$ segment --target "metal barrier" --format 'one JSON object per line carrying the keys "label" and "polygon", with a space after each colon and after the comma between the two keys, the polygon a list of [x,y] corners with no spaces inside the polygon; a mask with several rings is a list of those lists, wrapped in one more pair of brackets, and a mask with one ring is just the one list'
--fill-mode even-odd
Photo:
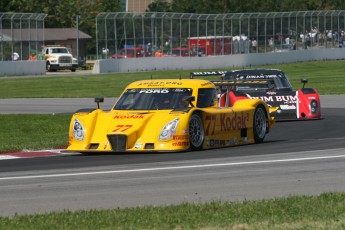
{"label": "metal barrier", "polygon": [[248,13],[220,14],[197,14],[161,12],[131,13],[127,12],[101,13],[96,17],[96,43],[97,59],[131,57],[172,56],[207,56],[235,54],[275,52],[283,52],[300,49],[327,48],[343,47],[345,24],[345,10],[335,11],[306,11],[284,12]]}
{"label": "metal barrier", "polygon": [[39,53],[39,51],[44,43],[44,20],[47,15],[39,13],[14,13],[8,12],[4,13],[0,12],[0,61],[7,61],[28,60],[31,53],[35,53],[35,55]]}

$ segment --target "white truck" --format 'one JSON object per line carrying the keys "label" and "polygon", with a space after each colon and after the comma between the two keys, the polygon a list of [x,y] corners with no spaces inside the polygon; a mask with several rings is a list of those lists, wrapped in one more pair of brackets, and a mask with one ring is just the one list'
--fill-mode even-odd
{"label": "white truck", "polygon": [[44,59],[46,62],[46,70],[49,71],[54,72],[58,70],[70,70],[73,72],[75,72],[78,66],[78,60],[72,56],[71,52],[70,51],[67,47],[61,46],[44,46],[42,52],[43,57],[44,55]]}

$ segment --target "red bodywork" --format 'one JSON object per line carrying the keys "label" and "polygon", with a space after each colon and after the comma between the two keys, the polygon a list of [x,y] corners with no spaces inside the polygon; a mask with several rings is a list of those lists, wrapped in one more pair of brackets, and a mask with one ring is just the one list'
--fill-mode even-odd
{"label": "red bodywork", "polygon": [[170,56],[177,57],[181,56],[185,57],[192,56],[196,56],[196,53],[195,53],[191,50],[188,48],[172,48],[171,51],[171,55],[167,55]]}
{"label": "red bodywork", "polygon": [[135,48],[123,48],[119,50],[119,52],[112,55],[112,58],[138,58],[142,57],[151,56],[151,54],[147,53],[143,48],[139,47]]}
{"label": "red bodywork", "polygon": [[188,38],[188,45],[192,51],[196,53],[200,56],[219,55],[226,55],[231,54],[232,38],[231,36],[206,36],[202,37],[192,37]]}
{"label": "red bodywork", "polygon": [[[244,99],[248,99],[249,97],[245,95],[234,95],[236,94],[232,91],[231,91],[227,94],[229,94],[229,99],[228,97],[229,103],[228,101],[229,105],[227,106],[232,106],[234,105],[236,101]],[[227,100],[226,97],[226,93],[222,94],[219,98],[219,106],[221,107],[225,107],[227,102],[225,101]]]}
{"label": "red bodywork", "polygon": [[319,96],[318,92],[314,89],[310,88],[303,88],[301,89],[300,89],[296,92],[298,97],[299,101],[297,108],[297,112],[296,114],[298,119],[305,119],[303,118],[312,119],[316,119],[321,117],[320,99]]}

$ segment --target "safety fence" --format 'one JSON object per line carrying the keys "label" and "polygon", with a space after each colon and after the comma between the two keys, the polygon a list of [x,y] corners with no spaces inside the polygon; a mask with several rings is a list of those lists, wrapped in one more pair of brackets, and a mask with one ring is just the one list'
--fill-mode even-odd
{"label": "safety fence", "polygon": [[284,12],[248,13],[220,14],[199,14],[160,12],[133,13],[125,12],[100,13],[96,18],[96,43],[97,59],[106,58],[124,58],[158,56],[205,56],[249,53],[284,52],[300,49],[330,48],[343,47],[345,24],[345,10],[337,11],[306,11]]}
{"label": "safety fence", "polygon": [[13,13],[9,12],[5,13],[0,12],[0,61],[9,61],[11,60],[15,61],[24,59],[28,59],[29,55],[33,53],[38,54],[39,51],[44,43],[44,21],[47,15],[39,13]]}

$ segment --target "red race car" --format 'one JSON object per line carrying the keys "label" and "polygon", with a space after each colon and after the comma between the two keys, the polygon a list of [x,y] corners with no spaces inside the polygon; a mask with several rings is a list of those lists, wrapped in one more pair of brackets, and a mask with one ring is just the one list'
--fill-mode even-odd
{"label": "red race car", "polygon": [[[321,117],[320,99],[317,90],[313,88],[306,88],[305,85],[307,82],[306,78],[301,80],[303,84],[302,88],[297,90],[293,89],[286,75],[283,71],[276,69],[246,69],[242,70],[221,71],[203,72],[192,72],[190,77],[200,76],[221,75],[220,81],[214,81],[215,85],[219,86],[220,90],[219,103],[221,107],[223,104],[228,103],[232,105],[238,100],[245,98],[258,98],[263,100],[271,107],[277,108],[273,114],[277,121],[290,120],[315,119],[320,119]],[[229,85],[230,82],[231,88],[222,86],[223,85]]]}

